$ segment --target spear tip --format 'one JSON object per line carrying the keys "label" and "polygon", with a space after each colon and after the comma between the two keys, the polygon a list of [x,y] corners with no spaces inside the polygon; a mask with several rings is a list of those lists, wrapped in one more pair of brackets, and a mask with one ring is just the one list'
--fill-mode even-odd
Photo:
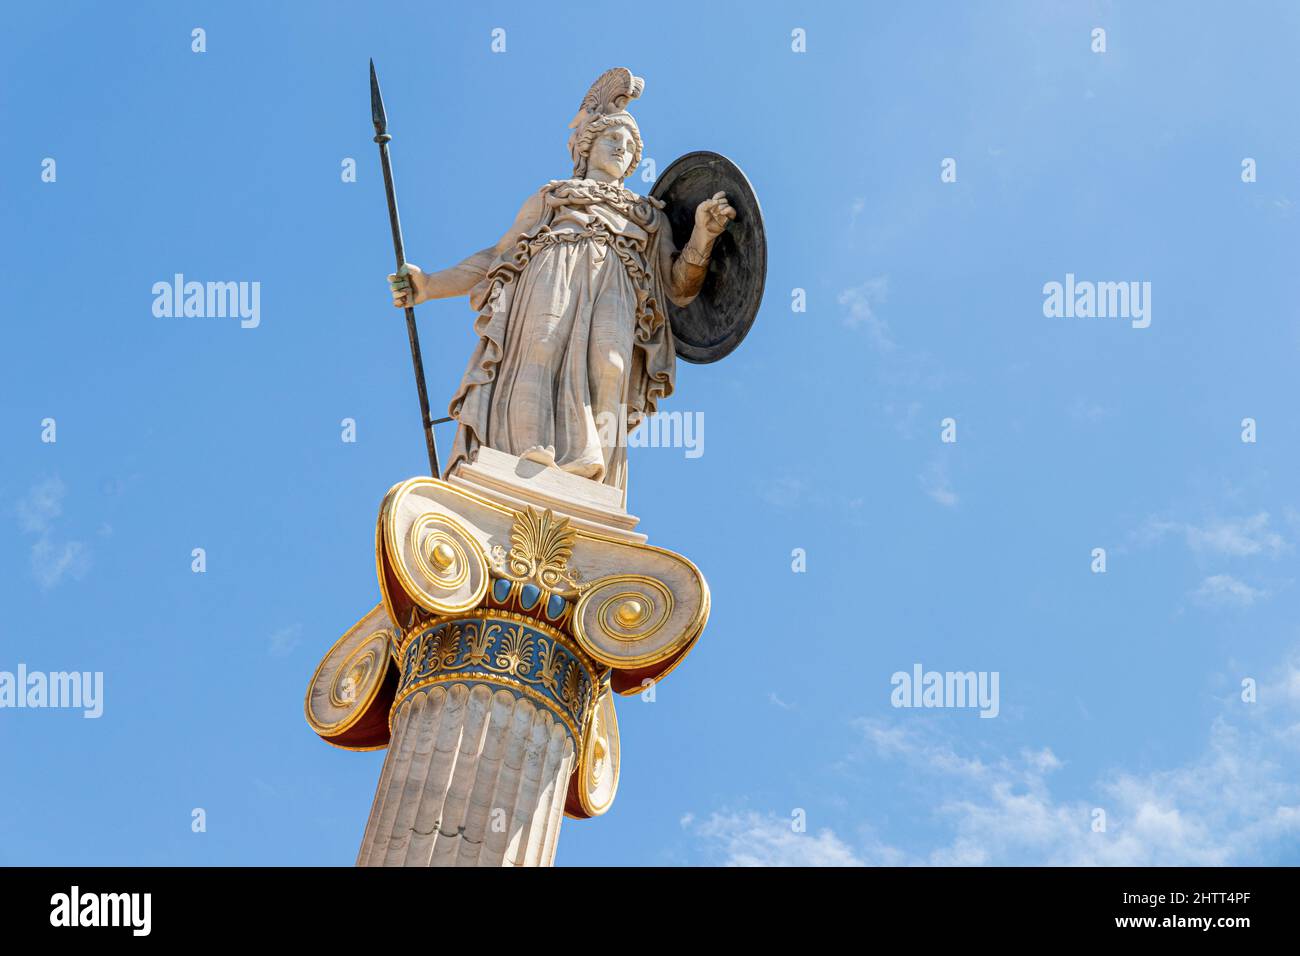
{"label": "spear tip", "polygon": [[386,114],[374,65],[373,58],[370,58],[370,81],[372,116],[372,122],[377,134],[382,135],[386,133]]}

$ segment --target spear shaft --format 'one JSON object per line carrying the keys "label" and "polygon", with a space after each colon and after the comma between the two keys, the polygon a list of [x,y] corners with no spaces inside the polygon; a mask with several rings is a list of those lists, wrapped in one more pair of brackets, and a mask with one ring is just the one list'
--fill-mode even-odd
{"label": "spear shaft", "polygon": [[[372,58],[370,62],[370,77],[372,120],[376,134],[373,141],[378,144],[384,178],[394,248],[398,269],[405,263],[404,246],[388,147],[391,137],[388,133],[386,115]],[[405,317],[431,473],[434,478],[439,477],[438,455],[429,408],[425,377],[413,306],[406,306]],[[414,295],[413,285],[410,295]]]}

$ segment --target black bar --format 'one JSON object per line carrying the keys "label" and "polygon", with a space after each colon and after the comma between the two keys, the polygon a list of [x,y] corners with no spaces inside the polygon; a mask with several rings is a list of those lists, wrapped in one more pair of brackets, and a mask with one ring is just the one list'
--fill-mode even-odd
{"label": "black bar", "polygon": [[[138,868],[0,868],[0,923],[8,940],[79,933],[85,942],[134,935],[131,927],[54,927],[60,893],[70,901],[74,885],[83,903],[87,894],[149,893],[149,936],[165,940],[246,943],[251,938],[339,944],[351,938],[377,949],[437,949],[462,937],[482,945],[549,948],[582,930],[616,939],[660,939],[664,944],[711,929],[735,937],[791,930],[807,941],[840,939],[842,947],[867,951],[873,941],[899,939],[907,952],[933,953],[935,941],[960,941],[972,951],[996,951],[1003,942],[1068,942],[1071,950],[1083,939],[1166,941],[1178,947],[1192,940],[1211,941],[1221,952],[1265,934],[1294,933],[1295,870],[1282,868],[1038,869],[851,869],[749,870],[624,868],[608,874],[574,867],[504,873],[500,870],[419,871],[340,868]],[[599,888],[618,886],[612,897]],[[815,953],[825,947],[799,946]]]}

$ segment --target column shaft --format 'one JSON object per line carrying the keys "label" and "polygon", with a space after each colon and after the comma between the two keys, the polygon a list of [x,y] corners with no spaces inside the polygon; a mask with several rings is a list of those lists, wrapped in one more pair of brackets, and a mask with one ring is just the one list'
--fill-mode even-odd
{"label": "column shaft", "polygon": [[418,690],[402,701],[394,715],[391,742],[357,860],[359,866],[451,866],[552,865],[567,787],[574,760],[574,745],[565,727],[551,712],[509,689],[471,680],[464,682],[442,683]]}

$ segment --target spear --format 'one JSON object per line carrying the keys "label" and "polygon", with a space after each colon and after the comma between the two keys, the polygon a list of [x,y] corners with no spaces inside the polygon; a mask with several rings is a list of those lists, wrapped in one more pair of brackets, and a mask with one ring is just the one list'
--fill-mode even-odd
{"label": "spear", "polygon": [[[387,119],[372,58],[370,64],[370,80],[372,120],[376,133],[374,140],[378,145],[384,177],[393,242],[398,269],[405,263],[404,247],[387,142],[392,138],[387,131]],[[438,457],[427,395],[426,384],[413,306],[405,307],[405,317],[431,472],[432,477],[439,477]]]}

